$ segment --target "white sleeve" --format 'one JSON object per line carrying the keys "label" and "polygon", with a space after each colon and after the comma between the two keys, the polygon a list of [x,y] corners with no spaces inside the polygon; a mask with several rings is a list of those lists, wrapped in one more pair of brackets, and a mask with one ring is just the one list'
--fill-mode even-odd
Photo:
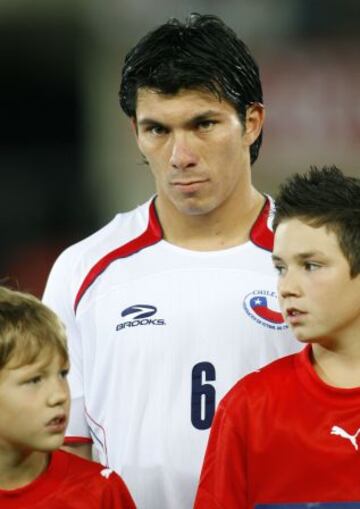
{"label": "white sleeve", "polygon": [[67,250],[64,251],[56,261],[51,271],[48,279],[43,297],[43,302],[56,312],[65,326],[68,340],[68,344],[70,363],[69,381],[71,396],[71,404],[70,419],[66,434],[68,441],[88,441],[90,437],[89,431],[85,415],[85,404],[83,384],[83,368],[82,339],[76,323],[76,318],[73,305],[78,284],[77,277],[73,278],[75,264],[72,247]]}

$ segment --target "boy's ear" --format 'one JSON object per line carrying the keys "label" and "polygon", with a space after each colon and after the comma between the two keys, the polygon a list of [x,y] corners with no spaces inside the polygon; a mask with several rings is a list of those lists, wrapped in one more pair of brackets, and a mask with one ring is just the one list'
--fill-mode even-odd
{"label": "boy's ear", "polygon": [[249,105],[246,111],[244,137],[250,146],[254,143],[259,136],[263,127],[264,122],[265,118],[265,110],[263,104],[259,103],[254,103]]}

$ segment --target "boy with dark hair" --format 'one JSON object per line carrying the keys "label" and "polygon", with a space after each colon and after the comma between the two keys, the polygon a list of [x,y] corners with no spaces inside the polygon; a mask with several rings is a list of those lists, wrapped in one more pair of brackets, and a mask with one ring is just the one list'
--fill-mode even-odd
{"label": "boy with dark hair", "polygon": [[298,350],[277,307],[276,280],[271,261],[273,234],[271,229],[272,201],[252,186],[251,167],[258,155],[264,118],[261,84],[258,67],[245,45],[231,29],[215,16],[193,14],[184,23],[173,19],[150,32],[130,50],[124,64],[119,102],[129,118],[140,151],[154,176],[156,195],[130,212],[120,213],[105,227],[62,253],[52,269],[43,300],[56,311],[67,327],[72,368],[69,377],[72,396],[71,416],[66,439],[67,446],[89,458],[94,445],[101,460],[122,474],[139,507],[149,509],[187,509],[192,506],[209,431],[218,401],[240,377],[277,358]]}
{"label": "boy with dark hair", "polygon": [[32,296],[0,287],[0,509],[90,509],[134,509],[135,506],[125,485],[118,475],[100,465],[57,449],[62,445],[69,412],[69,390],[67,382],[68,360],[65,331],[57,316]]}
{"label": "boy with dark hair", "polygon": [[319,169],[313,167],[306,175],[294,175],[281,189],[276,204],[273,262],[278,273],[278,292],[282,311],[297,339],[307,345],[303,351],[276,361],[242,379],[222,400],[215,417],[203,466],[195,508],[250,509],[258,504],[291,503],[339,503],[338,507],[347,507],[345,502],[360,502],[360,436],[360,180],[345,176],[335,167]]}

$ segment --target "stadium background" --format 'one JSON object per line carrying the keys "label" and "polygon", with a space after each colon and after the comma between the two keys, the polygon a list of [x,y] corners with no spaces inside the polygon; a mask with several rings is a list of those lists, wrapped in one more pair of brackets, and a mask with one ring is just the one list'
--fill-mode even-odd
{"label": "stadium background", "polygon": [[153,193],[152,181],[147,167],[142,164],[125,117],[118,106],[117,94],[122,61],[127,51],[144,33],[172,16],[183,18],[190,12],[219,14],[246,42],[260,65],[267,111],[263,148],[253,171],[255,184],[260,190],[275,193],[281,179],[293,172],[305,169],[311,164],[337,164],[348,174],[360,177],[360,2],[356,0],[185,0],[50,0],[0,0],[1,111],[0,134],[0,236],[0,278],[15,287],[41,295],[49,269],[58,253],[67,245],[84,237],[111,219],[117,211],[130,209]]}

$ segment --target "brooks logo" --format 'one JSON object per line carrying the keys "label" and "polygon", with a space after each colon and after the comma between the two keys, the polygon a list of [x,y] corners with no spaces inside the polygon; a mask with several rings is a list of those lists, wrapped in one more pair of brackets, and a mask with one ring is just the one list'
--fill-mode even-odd
{"label": "brooks logo", "polygon": [[116,325],[116,331],[122,330],[126,328],[131,328],[140,326],[151,325],[166,325],[165,320],[156,318],[150,318],[157,313],[157,309],[155,306],[142,304],[138,304],[129,307],[123,310],[121,314],[122,317],[129,317],[128,321],[125,321]]}
{"label": "brooks logo", "polygon": [[140,319],[147,318],[154,315],[157,311],[156,307],[151,305],[137,304],[139,305],[134,305],[129,307],[122,311],[121,316],[123,317],[137,313],[133,318],[136,319]]}

